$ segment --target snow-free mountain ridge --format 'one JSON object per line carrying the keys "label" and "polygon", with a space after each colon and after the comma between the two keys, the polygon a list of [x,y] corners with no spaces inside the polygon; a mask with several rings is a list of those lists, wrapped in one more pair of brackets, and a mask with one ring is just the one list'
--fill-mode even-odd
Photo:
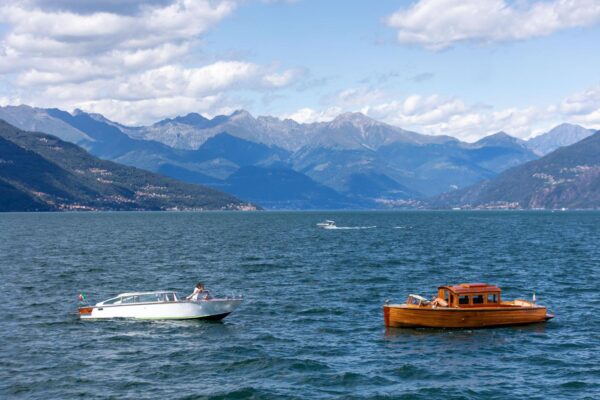
{"label": "snow-free mountain ridge", "polygon": [[545,155],[555,150],[560,147],[571,145],[593,134],[596,130],[584,128],[578,125],[564,123],[557,126],[545,133],[530,139],[526,142],[528,147],[539,155]]}
{"label": "snow-free mountain ridge", "polygon": [[[482,180],[489,180],[507,169],[538,158],[530,142],[521,140],[502,132],[487,136],[474,143],[467,143],[449,136],[432,136],[406,130],[373,119],[361,113],[342,113],[331,121],[305,124],[291,120],[265,116],[255,117],[243,109],[230,114],[207,118],[195,113],[165,119],[148,126],[128,127],[99,115],[78,110],[71,113],[56,109],[45,109],[19,106],[15,107],[0,107],[0,118],[10,118],[19,128],[35,121],[36,129],[43,132],[52,130],[55,135],[80,145],[98,157],[160,173],[192,183],[206,184],[232,194],[252,196],[246,200],[276,208],[315,208],[378,207],[382,204],[405,204],[449,191],[465,188]],[[554,130],[535,139],[537,143],[545,142],[546,149],[561,145],[579,136],[570,135],[565,139]],[[268,181],[270,190],[255,190],[262,179]]]}
{"label": "snow-free mountain ridge", "polygon": [[431,203],[443,207],[485,208],[553,209],[570,208],[600,209],[600,131],[571,145],[562,147],[539,159],[531,161],[507,170],[495,177],[464,189],[443,194]]}

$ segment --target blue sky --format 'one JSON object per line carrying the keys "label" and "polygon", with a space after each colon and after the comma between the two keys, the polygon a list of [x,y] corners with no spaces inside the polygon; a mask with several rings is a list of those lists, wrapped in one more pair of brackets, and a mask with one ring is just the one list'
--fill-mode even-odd
{"label": "blue sky", "polygon": [[305,123],[332,119],[341,112],[358,111],[395,125],[431,134],[449,134],[470,140],[501,130],[525,138],[565,121],[600,129],[600,2],[593,0],[468,0],[368,1],[306,0],[286,1],[120,0],[104,0],[82,3],[75,0],[27,0],[0,7],[0,103],[5,104],[27,104],[44,107],[56,106],[69,110],[79,107],[128,124],[138,124],[193,111],[210,116],[246,107],[253,115],[289,117]]}

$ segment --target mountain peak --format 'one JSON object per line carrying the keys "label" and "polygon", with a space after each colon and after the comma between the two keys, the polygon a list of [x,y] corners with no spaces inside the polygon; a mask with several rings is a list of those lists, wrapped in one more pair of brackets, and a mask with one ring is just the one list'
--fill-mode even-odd
{"label": "mountain peak", "polygon": [[192,112],[184,116],[183,117],[179,116],[173,119],[173,121],[186,124],[189,125],[203,125],[209,120],[198,113]]}
{"label": "mountain peak", "polygon": [[243,109],[237,109],[239,110],[235,110],[230,116],[231,119],[253,119],[253,116],[247,111]]}
{"label": "mountain peak", "polygon": [[358,112],[347,112],[339,115],[332,121],[324,124],[334,129],[341,128],[349,125],[361,131],[365,131],[372,127],[379,126],[385,126],[385,124],[381,122],[374,120],[362,113]]}
{"label": "mountain peak", "polygon": [[581,126],[577,124],[574,124],[565,122],[556,126],[549,131],[552,131],[560,129],[586,129]]}
{"label": "mountain peak", "polygon": [[339,122],[337,123],[345,122],[349,122],[355,124],[363,124],[376,122],[364,114],[360,112],[346,112],[337,116],[332,122]]}
{"label": "mountain peak", "polygon": [[515,137],[514,137],[503,131],[501,131],[496,133],[486,136],[474,143],[477,145],[493,146],[504,145],[512,145],[516,144],[521,145],[521,140]]}
{"label": "mountain peak", "polygon": [[594,130],[585,128],[579,125],[567,123],[562,123],[547,132],[532,138],[527,141],[527,145],[539,155],[544,155],[549,153],[560,147],[571,145],[589,136],[594,133]]}

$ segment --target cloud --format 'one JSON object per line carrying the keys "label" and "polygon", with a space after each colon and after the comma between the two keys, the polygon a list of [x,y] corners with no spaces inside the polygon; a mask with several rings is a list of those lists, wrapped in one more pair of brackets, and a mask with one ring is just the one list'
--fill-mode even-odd
{"label": "cloud", "polygon": [[382,102],[388,94],[380,89],[369,87],[356,87],[354,88],[345,89],[333,94],[334,95],[325,96],[323,100],[325,103],[332,104],[345,110],[358,110],[366,113],[366,108],[368,108],[370,104],[374,104]]}
{"label": "cloud", "polygon": [[210,112],[204,111],[204,115],[229,114],[235,109],[241,108],[230,101],[224,95],[218,94],[196,98],[185,96],[169,96],[126,101],[107,98],[89,101],[83,100],[79,103],[84,110],[110,116],[110,118],[121,123],[129,125],[138,125],[140,121],[147,122],[154,122],[167,116],[171,116],[180,115],[187,112],[202,110],[210,110]]}
{"label": "cloud", "polygon": [[102,68],[117,67],[129,72],[142,68],[150,61],[153,65],[169,62],[185,53],[199,36],[231,13],[235,7],[233,3],[226,1],[218,2],[183,0],[179,0],[162,7],[144,7],[138,15],[126,15],[104,12],[95,12],[91,14],[78,14],[71,11],[45,11],[38,8],[28,9],[19,4],[0,6],[0,22],[8,23],[9,29],[2,41],[1,50],[0,69],[4,72],[17,72],[27,69],[51,69],[56,72],[73,61],[90,63]]}
{"label": "cloud", "polygon": [[578,123],[590,128],[600,129],[600,84],[583,91],[572,95],[563,100],[558,106],[553,109],[559,112],[574,123]]}
{"label": "cloud", "polygon": [[402,43],[421,45],[430,50],[440,50],[462,42],[488,43],[521,40],[549,35],[558,31],[573,28],[590,26],[600,22],[600,3],[596,0],[571,0],[527,1],[509,2],[505,0],[421,0],[409,7],[399,10],[386,18],[385,23],[397,31],[397,40]]}
{"label": "cloud", "polygon": [[417,83],[421,83],[430,80],[434,78],[435,74],[430,72],[425,72],[414,75],[408,79],[409,81]]}
{"label": "cloud", "polygon": [[[143,111],[143,107],[159,107],[167,113],[196,111],[207,113],[223,109],[225,101],[232,101],[226,93],[238,90],[271,91],[286,87],[301,79],[304,73],[301,69],[283,69],[275,65],[261,65],[241,60],[219,60],[195,66],[193,54],[201,46],[203,34],[234,12],[237,3],[227,0],[154,0],[149,2],[130,0],[102,0],[97,2],[29,0],[0,6],[0,20],[7,28],[0,42],[0,74],[13,97],[35,106],[61,106],[69,109],[90,107],[113,118],[127,110],[140,113],[135,122],[152,122],[143,119],[154,112]],[[136,117],[129,116],[126,120],[131,123]],[[175,112],[178,105],[183,108]]]}
{"label": "cloud", "polygon": [[303,123],[330,121],[343,112],[361,112],[370,117],[402,128],[433,135],[450,135],[466,141],[475,141],[487,135],[503,131],[520,138],[525,139],[545,131],[562,122],[578,123],[587,128],[600,129],[600,84],[567,97],[559,102],[543,106],[510,107],[499,109],[480,104],[470,104],[460,98],[435,94],[428,95],[412,94],[398,99],[393,93],[365,88],[354,88],[341,91],[326,97],[326,102],[322,111],[306,107],[282,116]]}
{"label": "cloud", "polygon": [[295,120],[296,122],[303,123],[309,123],[331,121],[337,116],[342,113],[343,109],[340,107],[330,107],[323,111],[317,111],[311,108],[303,108],[289,114],[283,115],[282,118]]}
{"label": "cloud", "polygon": [[548,109],[533,106],[520,108],[512,107],[496,110],[492,107],[475,104],[469,104],[459,98],[434,95],[425,96],[419,95],[411,95],[400,101],[392,101],[375,105],[368,108],[368,116],[405,128],[428,134],[439,135],[450,135],[466,141],[474,141],[484,136],[501,131],[523,139],[530,137],[533,133],[548,128],[561,121],[557,115],[550,113]]}
{"label": "cloud", "polygon": [[155,6],[163,6],[169,4],[173,0],[96,0],[92,1],[72,0],[31,0],[24,2],[28,4],[30,8],[34,7],[52,11],[70,11],[78,13],[109,12],[121,14],[136,14],[142,7]]}
{"label": "cloud", "polygon": [[289,69],[282,72],[278,72],[267,74],[262,78],[263,84],[267,87],[278,88],[288,86],[298,78],[304,75],[306,71],[299,69]]}

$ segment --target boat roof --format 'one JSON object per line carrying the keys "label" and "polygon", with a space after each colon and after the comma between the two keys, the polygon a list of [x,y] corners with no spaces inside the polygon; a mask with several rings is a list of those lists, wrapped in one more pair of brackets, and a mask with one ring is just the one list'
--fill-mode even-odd
{"label": "boat roof", "polygon": [[429,300],[419,295],[413,294],[409,294],[409,297],[412,297],[422,301],[426,301],[426,302]]}
{"label": "boat roof", "polygon": [[157,291],[152,291],[134,292],[119,293],[116,297],[133,296],[136,295],[157,294],[170,293],[174,293],[177,291],[171,290],[161,290]]}
{"label": "boat roof", "polygon": [[501,292],[500,288],[494,285],[490,285],[486,283],[461,283],[461,284],[450,286],[451,285],[445,286],[440,286],[439,289],[447,289],[455,293],[460,294],[478,293],[487,292]]}

